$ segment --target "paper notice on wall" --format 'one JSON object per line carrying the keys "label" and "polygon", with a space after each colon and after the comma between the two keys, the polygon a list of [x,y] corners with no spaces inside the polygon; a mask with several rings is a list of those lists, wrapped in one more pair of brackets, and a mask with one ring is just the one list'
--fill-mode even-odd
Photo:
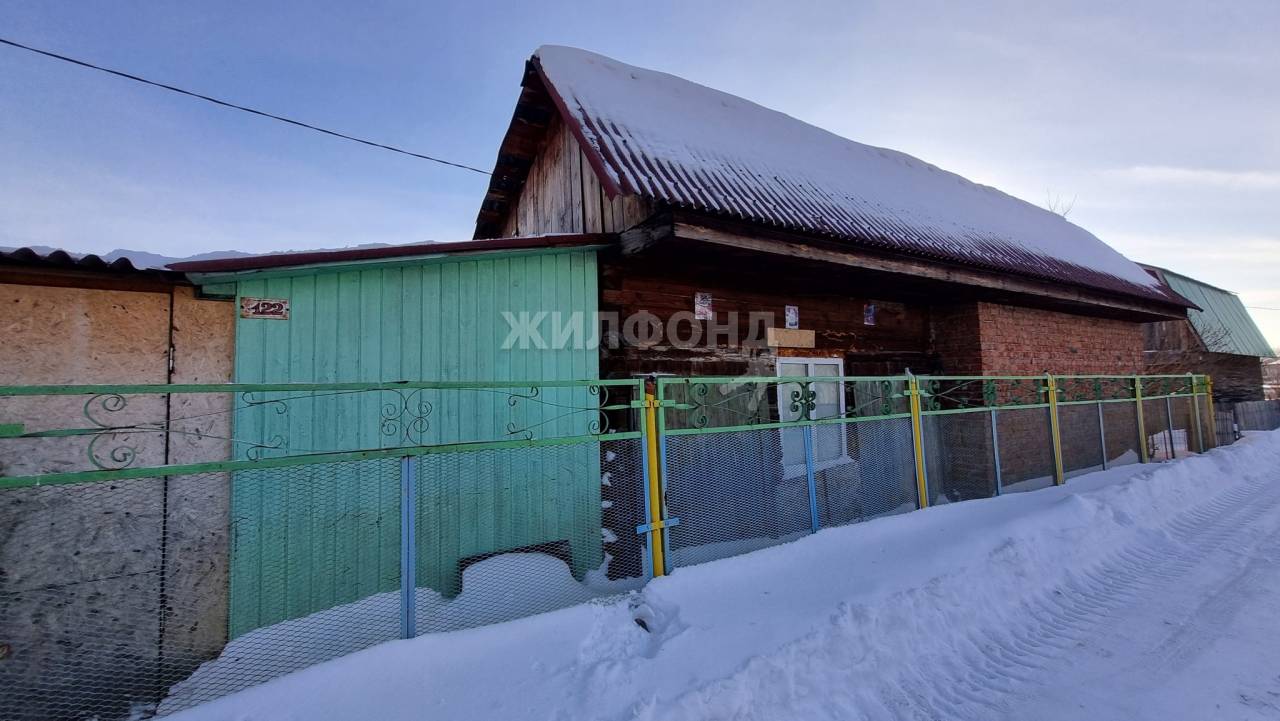
{"label": "paper notice on wall", "polygon": [[696,320],[714,320],[714,314],[712,297],[711,293],[705,292],[696,292],[694,296],[694,314]]}
{"label": "paper notice on wall", "polygon": [[872,303],[864,304],[864,325],[871,326],[875,326],[877,323],[876,313],[877,315],[877,306]]}
{"label": "paper notice on wall", "polygon": [[798,306],[788,305],[785,308],[785,329],[797,329],[800,327],[799,312]]}

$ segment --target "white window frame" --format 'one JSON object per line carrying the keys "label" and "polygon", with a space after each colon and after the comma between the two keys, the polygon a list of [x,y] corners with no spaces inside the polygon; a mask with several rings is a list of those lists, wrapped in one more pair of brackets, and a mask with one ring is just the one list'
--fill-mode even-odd
{"label": "white window frame", "polygon": [[[783,365],[804,363],[806,367],[804,377],[816,377],[813,371],[815,365],[835,365],[837,370],[836,378],[844,376],[843,359],[830,357],[786,357],[778,357],[775,366],[775,374],[781,379],[792,377],[783,375]],[[823,461],[815,461],[814,470],[819,471],[852,462],[848,454],[846,433],[839,433],[840,445],[839,456]],[[783,444],[784,456],[782,461],[784,477],[789,478],[808,473],[803,458],[799,464],[789,463],[785,455],[785,444]],[[844,383],[838,382],[838,411],[842,416],[846,411],[846,404]],[[791,402],[789,397],[784,399],[782,395],[783,383],[779,383],[777,390],[777,402],[780,409]],[[816,409],[808,410],[808,420],[815,420]],[[785,431],[790,429],[779,429]]]}

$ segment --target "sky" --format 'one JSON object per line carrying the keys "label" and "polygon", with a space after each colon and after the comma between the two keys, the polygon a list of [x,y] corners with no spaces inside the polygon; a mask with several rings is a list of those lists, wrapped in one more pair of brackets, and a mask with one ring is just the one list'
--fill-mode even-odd
{"label": "sky", "polygon": [[[519,91],[523,62],[542,43],[574,45],[731,92],[863,143],[894,148],[1040,205],[1070,206],[1069,218],[1135,260],[1159,265],[1238,292],[1272,344],[1280,344],[1280,23],[1280,4],[1272,0],[1039,3],[1017,2],[647,2],[622,5],[554,2],[236,2],[202,3],[7,1],[0,5],[0,36],[344,132],[483,168],[491,167]],[[88,253],[124,248],[174,255],[231,249],[249,252],[470,238],[487,181],[484,176],[349,143],[0,46],[0,246],[47,245]]]}

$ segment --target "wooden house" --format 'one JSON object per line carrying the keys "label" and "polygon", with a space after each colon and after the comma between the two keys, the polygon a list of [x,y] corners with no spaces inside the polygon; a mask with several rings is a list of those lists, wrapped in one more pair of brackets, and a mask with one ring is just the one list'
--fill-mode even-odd
{"label": "wooden house", "polygon": [[[288,302],[288,322],[242,314],[236,321],[235,380],[245,382],[444,380],[578,380],[647,374],[793,376],[947,373],[953,374],[1138,373],[1143,367],[1143,322],[1184,319],[1189,303],[1094,236],[1058,216],[895,151],[857,144],[753,103],[680,79],[570,48],[545,47],[529,59],[509,131],[503,138],[472,241],[225,259],[174,265],[209,295]],[[451,541],[421,554],[423,586],[456,592],[458,566],[470,557],[567,539],[595,538],[602,524],[623,540],[609,551],[616,557],[639,557],[632,521],[641,512],[639,497],[622,485],[600,488],[598,458],[586,454],[575,479],[540,478],[536,484],[506,484],[549,498],[588,500],[597,510],[585,519],[537,511],[520,533],[476,533],[468,519],[485,519],[512,499],[459,486],[427,505],[444,515],[427,521]],[[288,599],[255,569],[289,565],[295,550],[276,542],[270,528],[244,524],[232,565],[231,634],[391,588],[395,544],[375,534],[320,553],[306,540],[292,542],[318,577],[349,566],[368,570]],[[291,412],[287,428],[272,429],[270,416],[238,418],[237,437],[289,436],[302,448],[333,450],[378,444],[376,406]],[[776,495],[792,483],[783,446],[771,442],[745,450],[709,443],[696,454],[705,466],[726,469],[703,491],[729,498]],[[311,515],[331,513],[304,494],[277,496],[243,480],[233,492],[232,513],[306,527]],[[503,347],[511,314],[545,315],[544,339],[557,318],[583,317],[589,337],[566,345]],[[503,418],[445,403],[436,411],[464,421],[437,423],[424,444],[504,436]],[[571,556],[576,575],[599,562],[600,546],[584,540]],[[496,472],[475,468],[451,474],[482,484]],[[885,458],[910,458],[905,438]],[[1042,438],[1027,443],[1044,456]],[[753,473],[736,470],[750,457]]]}

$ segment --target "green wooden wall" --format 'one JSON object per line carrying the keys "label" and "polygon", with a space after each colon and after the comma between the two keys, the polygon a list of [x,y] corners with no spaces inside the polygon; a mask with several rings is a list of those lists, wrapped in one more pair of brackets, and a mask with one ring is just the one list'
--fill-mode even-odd
{"label": "green wooden wall", "polygon": [[[238,296],[290,299],[289,320],[237,319],[235,376],[237,382],[337,382],[415,380],[556,380],[597,378],[596,349],[500,348],[510,329],[501,312],[582,312],[594,320],[598,297],[594,250],[426,260],[409,264],[352,266],[237,280]],[[399,462],[393,460],[239,473],[232,483],[231,636],[399,588]],[[576,577],[601,563],[599,456],[594,444],[452,455],[419,464],[417,583],[450,596],[458,592],[458,560],[469,556],[559,540],[571,541]],[[509,398],[507,392],[433,391],[403,397],[391,392],[342,394],[293,400],[284,406],[254,396],[238,399],[235,438],[280,446],[265,455],[512,438],[507,425],[534,426],[538,437],[583,433],[591,414],[539,423],[563,415],[558,406],[586,402],[585,389],[542,390],[538,402]],[[403,430],[426,402],[430,408],[407,441]],[[386,416],[409,410],[388,424]]]}

